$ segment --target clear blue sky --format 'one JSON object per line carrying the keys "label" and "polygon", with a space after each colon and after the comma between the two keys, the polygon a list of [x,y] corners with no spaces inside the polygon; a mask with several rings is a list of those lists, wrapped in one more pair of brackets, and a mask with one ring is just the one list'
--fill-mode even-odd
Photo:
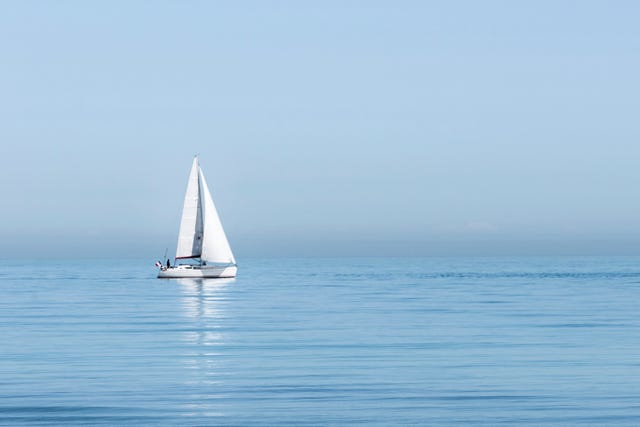
{"label": "clear blue sky", "polygon": [[197,152],[237,257],[269,255],[378,255],[613,254],[640,253],[640,25],[640,3],[633,1],[446,1],[358,1],[284,2],[144,1],[64,2],[17,1],[0,3],[0,256],[134,256],[154,258],[174,251],[182,200],[191,158]]}

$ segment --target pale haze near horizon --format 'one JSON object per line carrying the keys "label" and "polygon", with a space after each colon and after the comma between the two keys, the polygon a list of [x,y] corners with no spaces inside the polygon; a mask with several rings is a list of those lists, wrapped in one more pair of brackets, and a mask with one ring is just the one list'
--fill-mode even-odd
{"label": "pale haze near horizon", "polygon": [[637,24],[640,8],[636,2],[317,2],[68,2],[5,2],[0,5],[0,121],[0,189],[2,193],[0,257],[156,257],[174,253],[183,196],[192,156],[198,153],[230,241],[239,260],[252,256],[640,254],[639,179],[640,30]]}

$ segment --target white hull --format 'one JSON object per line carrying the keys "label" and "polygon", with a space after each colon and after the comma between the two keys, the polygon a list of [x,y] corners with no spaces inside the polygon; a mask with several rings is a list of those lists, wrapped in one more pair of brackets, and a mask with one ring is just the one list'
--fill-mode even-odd
{"label": "white hull", "polygon": [[237,270],[237,266],[188,266],[180,265],[180,266],[161,269],[158,274],[157,278],[232,278],[236,277]]}

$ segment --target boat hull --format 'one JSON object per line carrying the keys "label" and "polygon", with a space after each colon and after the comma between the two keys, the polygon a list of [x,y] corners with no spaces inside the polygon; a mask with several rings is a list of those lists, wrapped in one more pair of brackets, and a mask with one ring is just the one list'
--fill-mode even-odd
{"label": "boat hull", "polygon": [[236,277],[237,270],[237,266],[176,266],[178,267],[173,267],[162,269],[158,272],[158,278],[232,278]]}

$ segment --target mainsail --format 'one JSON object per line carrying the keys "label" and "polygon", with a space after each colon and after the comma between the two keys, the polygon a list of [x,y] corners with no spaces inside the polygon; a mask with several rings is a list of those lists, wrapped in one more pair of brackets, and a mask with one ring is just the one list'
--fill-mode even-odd
{"label": "mainsail", "polygon": [[202,263],[229,264],[235,265],[235,259],[231,250],[205,179],[196,156],[192,166],[185,196],[176,254],[176,259],[195,258],[200,258]]}
{"label": "mainsail", "polygon": [[187,258],[197,258],[201,256],[203,232],[203,227],[201,201],[200,195],[198,174],[199,166],[197,157],[195,157],[193,163],[190,173],[184,201],[176,254],[176,259]]}

